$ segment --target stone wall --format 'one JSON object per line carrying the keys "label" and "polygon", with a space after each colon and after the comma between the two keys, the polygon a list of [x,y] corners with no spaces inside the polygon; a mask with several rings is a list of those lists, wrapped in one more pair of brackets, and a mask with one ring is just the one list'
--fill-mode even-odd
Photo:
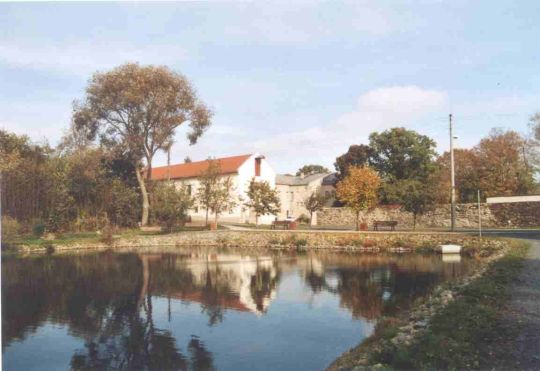
{"label": "stone wall", "polygon": [[[523,203],[487,204],[481,204],[481,214],[482,226],[487,228],[500,227],[540,227],[540,202]],[[361,220],[365,220],[371,229],[374,220],[394,220],[398,222],[398,228],[413,228],[413,218],[412,213],[404,211],[398,206],[381,206],[368,213],[361,213]],[[317,213],[317,225],[329,227],[345,227],[352,228],[355,224],[355,215],[349,208],[325,208]],[[450,205],[441,205],[433,211],[417,218],[417,227],[442,228],[450,228],[451,218]],[[458,228],[478,228],[478,209],[477,204],[457,204],[456,209],[456,224]]]}
{"label": "stone wall", "polygon": [[[480,241],[477,237],[454,233],[426,232],[365,232],[343,231],[291,231],[253,230],[243,231],[221,230],[217,231],[183,232],[165,235],[147,236],[136,236],[129,238],[114,238],[111,244],[100,242],[83,242],[68,244],[55,244],[54,240],[50,241],[55,251],[89,250],[102,249],[135,249],[139,251],[153,251],[157,248],[161,251],[174,251],[177,247],[202,248],[241,248],[247,251],[262,249],[295,249],[299,250],[316,249],[330,249],[378,252],[435,251],[440,244],[453,243],[462,245],[464,254],[483,257],[488,256],[504,247],[505,242],[487,237]],[[19,246],[20,252],[32,252],[45,251],[45,247],[39,248],[32,246]]]}

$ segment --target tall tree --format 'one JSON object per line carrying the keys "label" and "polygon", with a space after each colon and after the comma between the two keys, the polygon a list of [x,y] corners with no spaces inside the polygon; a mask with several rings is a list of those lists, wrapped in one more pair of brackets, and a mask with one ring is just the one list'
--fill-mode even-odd
{"label": "tall tree", "polygon": [[406,179],[416,179],[421,180],[430,175],[435,168],[434,164],[435,150],[435,142],[427,136],[421,135],[414,131],[403,128],[393,128],[380,133],[372,133],[370,136],[370,147],[372,151],[370,161],[373,168],[387,181]]}
{"label": "tall tree", "polygon": [[313,214],[317,211],[321,210],[325,205],[327,201],[327,197],[322,194],[320,188],[318,188],[308,196],[304,201],[305,208],[309,211],[310,215],[310,224],[313,219]]}
{"label": "tall tree", "polygon": [[190,143],[194,145],[210,124],[211,112],[199,99],[187,78],[163,66],[143,66],[133,63],[127,63],[105,73],[95,73],[88,84],[84,100],[74,104],[73,121],[75,130],[85,130],[90,138],[100,137],[102,144],[114,146],[121,145],[131,154],[142,196],[142,208],[141,225],[147,225],[150,206],[147,185],[152,173],[152,160],[158,151],[165,150],[174,137],[175,131],[179,126],[186,124],[191,128],[186,135]]}
{"label": "tall tree", "polygon": [[205,225],[209,225],[208,224],[209,213],[211,209],[217,192],[219,187],[221,170],[219,162],[214,160],[209,160],[207,169],[202,172],[199,178],[199,186],[197,190],[196,197],[198,204],[206,210]]}
{"label": "tall tree", "polygon": [[268,182],[264,181],[257,181],[253,177],[249,184],[247,194],[248,200],[243,204],[254,210],[256,218],[256,225],[258,225],[258,220],[260,216],[270,214],[277,214],[280,209],[280,201],[276,190],[272,188]]}
{"label": "tall tree", "polygon": [[369,164],[369,160],[371,156],[371,148],[367,145],[360,144],[362,145],[351,145],[346,153],[336,158],[336,162],[334,164],[336,170],[338,174],[338,179],[344,179],[348,174],[348,167],[353,166],[361,167]]}
{"label": "tall tree", "polygon": [[497,129],[493,129],[487,138],[483,138],[475,148],[479,160],[477,170],[480,175],[480,188],[486,196],[526,194],[534,189],[534,185],[533,170],[527,161],[526,152],[526,143],[523,137],[515,131],[504,131]]}
{"label": "tall tree", "polygon": [[329,173],[329,170],[325,167],[321,165],[311,164],[307,165],[303,165],[296,173],[296,176],[303,176],[305,177],[311,175],[318,174]]}
{"label": "tall tree", "polygon": [[368,211],[376,206],[378,199],[378,191],[382,181],[376,171],[366,166],[362,167],[353,166],[348,168],[348,175],[337,184],[336,194],[340,201],[341,201],[355,212],[356,220],[356,229],[360,230],[360,213],[363,211]]}
{"label": "tall tree", "polygon": [[[455,178],[457,197],[458,202],[465,203],[475,202],[477,198],[477,192],[480,188],[479,158],[477,152],[473,149],[454,149],[455,167]],[[450,156],[449,152],[444,152],[436,161],[438,168],[435,175],[438,179],[438,184],[434,186],[437,190],[439,202],[444,203],[450,202],[451,192],[450,167]]]}
{"label": "tall tree", "polygon": [[530,132],[528,137],[526,141],[527,150],[528,162],[533,169],[537,180],[540,173],[540,112],[538,112],[530,118],[529,125]]}

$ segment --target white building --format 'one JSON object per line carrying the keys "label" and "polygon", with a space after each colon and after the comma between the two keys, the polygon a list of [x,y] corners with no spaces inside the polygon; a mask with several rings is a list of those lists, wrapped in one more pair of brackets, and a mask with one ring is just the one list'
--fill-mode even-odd
{"label": "white building", "polygon": [[[273,189],[275,185],[276,174],[263,156],[259,154],[248,154],[244,155],[222,158],[212,160],[219,163],[222,178],[223,177],[230,177],[234,185],[234,191],[237,205],[229,210],[221,214],[219,218],[220,221],[240,223],[255,223],[255,216],[254,212],[243,205],[248,198],[246,193],[252,177],[257,181],[267,181]],[[182,185],[186,186],[191,195],[195,195],[200,184],[199,178],[203,172],[207,170],[211,161],[209,160],[152,168],[152,180],[158,181],[169,180],[169,179],[179,186]],[[200,221],[205,219],[206,211],[197,204],[189,213],[193,221]],[[272,215],[259,216],[259,223],[264,224],[270,224],[276,217]],[[214,218],[211,212],[209,218]]]}

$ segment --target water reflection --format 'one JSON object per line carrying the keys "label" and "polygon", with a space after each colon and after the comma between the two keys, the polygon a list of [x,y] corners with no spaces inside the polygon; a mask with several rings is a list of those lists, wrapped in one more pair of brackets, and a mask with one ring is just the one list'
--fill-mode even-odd
{"label": "water reflection", "polygon": [[[236,359],[226,359],[225,351],[213,352],[207,344],[213,341],[212,347],[222,349],[222,342],[214,341],[213,334],[199,326],[180,336],[174,316],[183,317],[185,311],[170,309],[177,304],[197,305],[209,328],[223,328],[229,319],[234,325],[228,337],[239,350],[251,342],[245,336],[266,337],[285,345],[291,336],[278,327],[290,316],[309,319],[310,306],[297,306],[303,295],[320,298],[321,303],[327,305],[315,321],[289,329],[302,340],[302,331],[315,331],[323,337],[333,329],[343,332],[349,321],[370,322],[381,316],[402,310],[440,281],[461,275],[469,269],[471,263],[466,260],[456,264],[443,264],[440,257],[411,255],[397,256],[314,253],[302,256],[257,255],[247,256],[240,253],[198,250],[173,253],[117,253],[107,252],[81,255],[41,256],[26,258],[4,258],[2,266],[2,334],[4,358],[16,366],[23,361],[15,350],[10,353],[13,344],[30,347],[30,338],[41,329],[53,324],[65,326],[70,335],[83,343],[70,351],[68,368],[77,369],[175,369],[209,370],[237,363]],[[322,343],[319,349],[309,349],[313,354],[313,362],[327,362],[353,344],[340,344],[338,338],[332,353],[317,355],[329,348]],[[252,324],[260,326],[262,333],[245,334],[241,327],[248,319],[247,314],[263,320]],[[250,352],[250,360],[270,362],[267,354],[275,344],[270,343],[268,348]],[[167,303],[167,322],[155,320],[156,312],[153,306]],[[356,329],[346,336],[348,342],[361,340]],[[299,365],[322,367],[326,364],[303,362]],[[341,309],[349,313],[348,320],[338,313]],[[289,367],[299,367],[291,356]],[[242,339],[235,339],[235,329],[242,334]],[[41,355],[33,354],[38,363]],[[289,294],[295,297],[294,301],[287,299]],[[188,327],[187,317],[182,324]],[[275,304],[275,313],[269,313]]]}

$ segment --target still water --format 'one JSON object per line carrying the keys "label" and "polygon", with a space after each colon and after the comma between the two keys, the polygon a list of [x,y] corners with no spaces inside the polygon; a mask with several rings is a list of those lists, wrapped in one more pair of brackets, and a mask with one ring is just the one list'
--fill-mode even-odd
{"label": "still water", "polygon": [[252,253],[230,250],[190,249],[171,252],[104,252],[85,254],[20,257],[4,257],[2,261],[2,348],[4,370],[123,369],[254,370],[322,370],[342,353],[371,334],[379,317],[407,309],[415,299],[424,296],[439,282],[456,278],[470,270],[473,263],[467,260],[444,262],[440,256],[407,254],[403,255],[386,255],[312,252],[304,255],[285,253]]}

